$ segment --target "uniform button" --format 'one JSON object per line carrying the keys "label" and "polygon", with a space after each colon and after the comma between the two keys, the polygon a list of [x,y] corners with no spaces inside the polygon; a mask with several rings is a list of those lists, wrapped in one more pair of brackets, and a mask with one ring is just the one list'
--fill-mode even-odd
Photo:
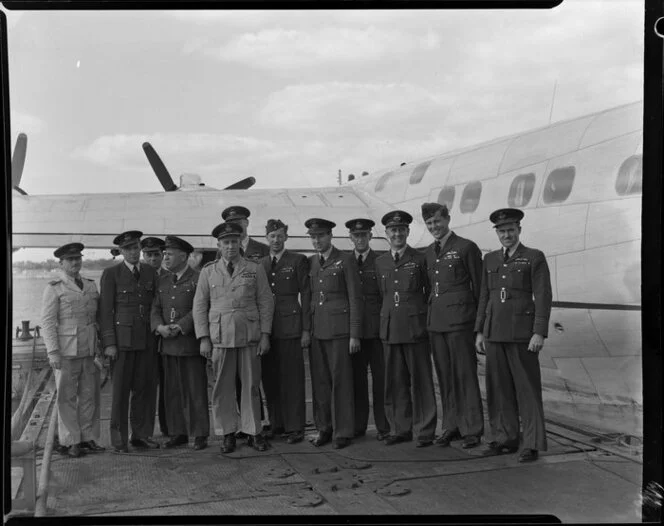
{"label": "uniform button", "polygon": [[394,283],[398,283],[398,280],[395,280]]}
{"label": "uniform button", "polygon": [[507,267],[507,264],[503,264],[503,267]]}
{"label": "uniform button", "polygon": [[324,283],[322,282],[324,281],[320,280],[319,279],[320,283]]}
{"label": "uniform button", "polygon": [[271,283],[271,286],[275,286],[275,284],[273,283]]}
{"label": "uniform button", "polygon": [[504,279],[507,277],[504,275],[502,275],[502,278]]}
{"label": "uniform button", "polygon": [[440,272],[437,270],[434,272],[437,274]]}
{"label": "uniform button", "polygon": [[175,296],[173,296],[172,299],[175,299]]}

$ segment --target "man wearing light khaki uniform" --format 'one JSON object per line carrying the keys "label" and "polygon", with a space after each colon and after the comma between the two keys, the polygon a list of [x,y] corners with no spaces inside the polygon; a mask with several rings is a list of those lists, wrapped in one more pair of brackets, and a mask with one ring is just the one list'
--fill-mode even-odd
{"label": "man wearing light khaki uniform", "polygon": [[[216,433],[224,436],[221,453],[231,453],[235,448],[235,433],[239,430],[250,436],[252,445],[260,452],[268,448],[261,428],[259,390],[261,378],[261,356],[269,351],[274,305],[272,293],[262,265],[246,260],[239,255],[239,240],[243,229],[240,225],[226,222],[218,225],[211,234],[217,238],[221,255],[220,259],[207,264],[201,271],[193,303],[193,315],[196,337],[200,339],[200,354],[206,358],[212,358],[215,380],[212,395],[214,428]],[[241,405],[238,412],[235,393],[236,376],[240,377],[242,385]]]}
{"label": "man wearing light khaki uniform", "polygon": [[42,330],[49,361],[54,370],[57,390],[56,401],[59,415],[58,422],[59,441],[70,457],[79,457],[84,449],[99,451],[105,449],[96,443],[100,437],[99,416],[99,372],[94,362],[97,338],[96,319],[99,295],[94,281],[80,276],[83,245],[79,243],[71,243],[58,248],[54,253],[63,270],[61,278],[51,281],[44,292],[42,306]]}

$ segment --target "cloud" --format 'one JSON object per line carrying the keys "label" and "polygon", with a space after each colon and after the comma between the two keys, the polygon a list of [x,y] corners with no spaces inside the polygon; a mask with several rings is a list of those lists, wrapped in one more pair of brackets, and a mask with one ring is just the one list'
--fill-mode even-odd
{"label": "cloud", "polygon": [[46,122],[38,117],[25,113],[12,111],[10,114],[12,134],[17,135],[20,133],[25,133],[29,136],[38,134],[42,132],[46,129]]}
{"label": "cloud", "polygon": [[326,27],[319,30],[279,29],[268,29],[252,33],[244,33],[219,46],[212,45],[210,39],[203,38],[188,42],[184,48],[187,53],[196,52],[225,61],[236,62],[270,70],[295,70],[299,68],[324,66],[331,63],[355,63],[403,56],[413,52],[436,50],[440,45],[441,39],[439,35],[431,31],[422,35],[397,31],[370,26],[362,29],[347,27]]}

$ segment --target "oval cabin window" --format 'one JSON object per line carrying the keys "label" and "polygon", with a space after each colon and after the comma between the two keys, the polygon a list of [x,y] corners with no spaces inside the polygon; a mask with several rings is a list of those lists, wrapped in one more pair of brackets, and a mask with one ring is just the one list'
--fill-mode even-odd
{"label": "oval cabin window", "polygon": [[472,213],[478,208],[482,190],[482,183],[478,181],[476,182],[472,182],[467,184],[462,194],[460,205],[460,211],[463,213]]}
{"label": "oval cabin window", "polygon": [[623,195],[642,194],[642,155],[634,155],[625,160],[620,167],[615,185],[616,191],[619,195]]}
{"label": "oval cabin window", "polygon": [[431,163],[431,161],[427,161],[416,166],[412,173],[410,177],[410,184],[412,185],[417,184],[421,182],[425,174]]}
{"label": "oval cabin window", "polygon": [[555,169],[548,176],[545,184],[542,198],[545,204],[560,203],[565,201],[570,195],[573,185],[575,174],[575,167],[565,167],[561,168]]}
{"label": "oval cabin window", "polygon": [[454,201],[455,193],[455,186],[447,186],[442,188],[439,194],[437,199],[438,203],[446,206],[448,210],[451,210]]}
{"label": "oval cabin window", "polygon": [[375,187],[375,192],[378,192],[383,190],[384,189],[388,179],[394,175],[394,172],[391,171],[386,173],[377,181],[377,183]]}
{"label": "oval cabin window", "polygon": [[535,184],[535,177],[534,173],[518,175],[512,182],[509,190],[508,199],[508,206],[517,208],[524,207],[529,203],[532,197]]}

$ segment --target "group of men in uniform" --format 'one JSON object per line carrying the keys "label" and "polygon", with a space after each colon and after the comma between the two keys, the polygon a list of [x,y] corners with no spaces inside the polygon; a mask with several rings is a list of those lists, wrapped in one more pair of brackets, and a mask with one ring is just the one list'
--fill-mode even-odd
{"label": "group of men in uniform", "polygon": [[[458,439],[464,449],[478,446],[485,429],[477,372],[476,352],[486,355],[486,388],[491,438],[484,455],[516,452],[521,442],[520,461],[533,461],[546,447],[538,354],[546,337],[552,297],[549,271],[544,254],[519,242],[523,212],[515,209],[499,209],[490,216],[503,248],[483,257],[476,244],[451,232],[448,208],[438,203],[422,204],[422,218],[435,241],[422,252],[407,245],[412,215],[395,210],[381,218],[390,250],[379,256],[369,247],[375,222],[364,217],[345,222],[355,250],[346,254],[332,245],[334,222],[315,217],[304,222],[316,253],[309,258],[286,249],[288,226],[278,219],[267,220],[265,246],[247,236],[249,210],[240,206],[226,208],[212,234],[217,240],[218,257],[196,272],[186,262],[194,247],[176,236],[142,239],[139,231],[124,232],[113,240],[125,261],[102,272],[98,319],[104,353],[113,361],[112,445],[115,451],[160,446],[153,439],[157,384],[162,397],[159,410],[161,433],[171,436],[164,448],[186,444],[194,436],[194,449],[205,449],[209,432],[206,361],[211,359],[213,372],[212,418],[215,434],[222,436],[221,453],[232,452],[241,433],[258,452],[268,448],[266,439],[281,435],[290,445],[305,439],[305,378],[303,349],[309,349],[313,412],[317,433],[310,441],[318,448],[332,441],[337,450],[366,434],[369,416],[368,369],[372,369],[372,403],[377,439],[389,445],[416,440],[416,447],[445,446]],[[65,378],[62,364],[73,357],[93,357],[98,299],[94,282],[86,281],[80,290],[74,283],[80,269],[80,244],[69,244],[56,251],[65,272],[45,293],[45,342],[58,377]],[[98,416],[84,394],[91,390],[79,380],[78,388],[81,422],[73,424],[71,418],[61,419],[60,436],[68,443],[98,447]],[[64,378],[57,383],[66,415],[75,405],[76,389],[64,387]],[[442,435],[436,438],[437,415],[433,373],[435,368],[442,399]],[[78,331],[78,350],[73,355],[63,341],[73,323]],[[73,294],[86,295],[78,316],[71,311]],[[261,384],[271,426],[262,429]],[[86,361],[66,371],[86,371]],[[146,263],[139,263],[141,247]]]}

